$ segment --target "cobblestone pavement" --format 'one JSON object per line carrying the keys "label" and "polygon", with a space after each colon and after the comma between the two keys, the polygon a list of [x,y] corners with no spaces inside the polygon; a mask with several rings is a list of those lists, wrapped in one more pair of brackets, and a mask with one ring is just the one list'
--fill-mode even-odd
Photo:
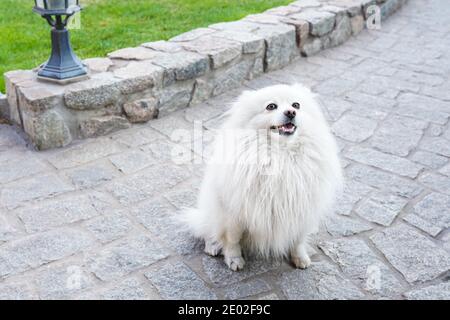
{"label": "cobblestone pavement", "polygon": [[[220,116],[242,88],[194,107],[107,137],[84,141],[65,149],[39,153],[31,150],[11,127],[0,124],[0,298],[155,299],[214,298],[309,299],[450,298],[450,78],[450,8],[446,0],[414,0],[383,24],[380,31],[367,31],[343,45],[307,59],[300,59],[285,69],[265,75],[246,84],[250,88],[295,81],[306,83],[320,94],[334,132],[341,146],[347,179],[346,190],[336,206],[337,216],[329,221],[314,245],[313,265],[306,271],[296,270],[287,263],[249,261],[244,271],[236,273],[228,271],[221,259],[212,258],[202,254],[202,246],[179,227],[173,218],[181,207],[194,205],[204,166],[194,157],[193,163],[175,164],[170,160],[174,145],[169,138],[175,128],[192,130],[194,120],[203,120],[205,129],[214,129],[220,122]],[[211,132],[207,131],[204,141],[210,141]],[[189,143],[182,143],[180,148],[190,148]]]}

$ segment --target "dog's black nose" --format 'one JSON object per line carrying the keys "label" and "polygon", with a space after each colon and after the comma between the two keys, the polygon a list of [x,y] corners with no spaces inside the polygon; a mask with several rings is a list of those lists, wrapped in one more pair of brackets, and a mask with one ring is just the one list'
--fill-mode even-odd
{"label": "dog's black nose", "polygon": [[287,118],[292,119],[296,116],[296,111],[294,110],[286,110],[284,113],[284,114]]}

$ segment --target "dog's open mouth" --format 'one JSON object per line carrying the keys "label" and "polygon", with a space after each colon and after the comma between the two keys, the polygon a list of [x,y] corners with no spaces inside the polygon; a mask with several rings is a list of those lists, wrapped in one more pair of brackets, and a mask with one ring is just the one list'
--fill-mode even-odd
{"label": "dog's open mouth", "polygon": [[296,132],[297,126],[291,122],[289,122],[282,125],[276,126],[271,126],[271,130],[277,130],[280,135],[291,135]]}

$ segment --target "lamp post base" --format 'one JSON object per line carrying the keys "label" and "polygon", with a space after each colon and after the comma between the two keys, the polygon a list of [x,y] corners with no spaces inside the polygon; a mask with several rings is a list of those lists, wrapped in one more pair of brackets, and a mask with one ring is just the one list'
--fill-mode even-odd
{"label": "lamp post base", "polygon": [[41,76],[38,73],[37,79],[41,81],[54,83],[56,84],[65,85],[76,82],[82,81],[88,79],[89,79],[89,75],[87,74],[75,77],[64,79],[57,79]]}
{"label": "lamp post base", "polygon": [[80,59],[76,56],[71,47],[68,30],[64,28],[62,29],[53,28],[51,32],[52,46],[52,51],[50,59],[42,66],[38,72],[38,79],[60,83],[62,84],[70,82],[77,81],[84,79],[88,76],[87,68],[82,63]]}

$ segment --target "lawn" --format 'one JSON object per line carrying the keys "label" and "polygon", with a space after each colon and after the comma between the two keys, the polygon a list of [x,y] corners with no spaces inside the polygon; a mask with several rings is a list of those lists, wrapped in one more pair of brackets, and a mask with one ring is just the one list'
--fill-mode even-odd
{"label": "lawn", "polygon": [[[237,20],[249,14],[261,12],[269,8],[290,3],[293,0],[80,0],[85,9],[81,16],[81,30],[71,30],[72,44],[78,55],[82,58],[105,56],[109,52],[125,47],[136,46],[142,43],[156,40],[167,39],[183,32],[217,22]],[[37,66],[48,58],[50,50],[50,28],[42,18],[32,12],[33,0],[0,0],[0,74],[17,69],[30,69]],[[4,78],[0,76],[0,91],[4,92]]]}

